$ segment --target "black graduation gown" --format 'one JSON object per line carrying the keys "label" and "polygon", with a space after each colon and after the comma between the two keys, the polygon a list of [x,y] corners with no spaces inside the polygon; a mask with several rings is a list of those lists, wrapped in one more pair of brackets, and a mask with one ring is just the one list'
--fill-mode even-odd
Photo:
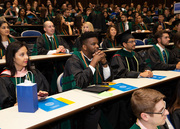
{"label": "black graduation gown", "polygon": [[180,59],[180,49],[176,47],[175,46],[172,50],[172,51],[175,55],[176,57]]}
{"label": "black graduation gown", "polygon": [[159,54],[155,47],[155,46],[153,47],[148,50],[148,54],[150,61],[151,68],[154,70],[174,70],[176,68],[176,64],[180,61],[180,59],[176,58],[174,54],[168,49],[166,49],[169,54],[168,63],[168,64],[163,62],[161,59]]}
{"label": "black graduation gown", "polygon": [[[49,50],[45,49],[46,47],[45,46],[46,44],[44,39],[43,36],[39,36],[41,37],[38,37],[36,42],[37,44],[37,48],[39,56],[40,55],[46,55],[47,54]],[[69,49],[69,46],[65,40],[59,36],[58,37],[57,36],[59,45],[63,45],[66,49]],[[51,42],[49,40],[48,38],[49,44],[51,44]]]}
{"label": "black graduation gown", "polygon": [[[1,75],[0,80],[0,106],[2,109],[7,108],[13,106],[16,102],[16,94],[15,87],[16,87],[14,83],[11,81],[10,77],[5,76]],[[37,84],[37,91],[41,91],[40,90],[49,92],[50,87],[45,77],[37,70],[34,70],[32,71],[34,75],[35,81]],[[22,77],[23,80],[26,77]]]}
{"label": "black graduation gown", "polygon": [[[115,79],[122,78],[137,78],[139,76],[140,72],[144,72],[146,70],[151,70],[143,60],[139,54],[135,52],[134,51],[134,56],[135,56],[139,64],[139,71],[137,71],[137,63],[135,59],[132,54],[132,53],[126,51],[122,49],[118,51],[112,58],[111,63],[111,67],[113,71],[114,77]],[[129,63],[130,71],[128,69],[128,65],[126,60],[126,56]]]}
{"label": "black graduation gown", "polygon": [[116,40],[114,41],[113,42],[106,38],[105,38],[103,42],[102,47],[104,49],[116,47],[120,44],[116,44]]}
{"label": "black graduation gown", "polygon": [[[94,76],[90,68],[91,67],[84,68],[83,62],[74,54],[67,60],[67,61],[65,65],[63,78],[73,75],[74,77],[75,83],[76,81],[76,86],[80,88],[84,88],[90,85],[91,84],[93,84],[93,76]],[[111,75],[108,79],[104,80],[103,78],[103,81],[112,81],[112,72]],[[102,65],[100,65],[100,74],[103,75]]]}
{"label": "black graduation gown", "polygon": [[175,129],[180,129],[180,109],[176,109],[172,114],[170,114],[171,121]]}

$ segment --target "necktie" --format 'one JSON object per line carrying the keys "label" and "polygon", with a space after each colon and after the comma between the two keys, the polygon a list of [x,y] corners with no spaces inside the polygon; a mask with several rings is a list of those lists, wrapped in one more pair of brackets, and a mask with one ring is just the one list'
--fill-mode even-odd
{"label": "necktie", "polygon": [[167,60],[165,51],[163,49],[163,54],[164,62],[167,63]]}
{"label": "necktie", "polygon": [[54,44],[53,37],[50,37],[52,49],[54,50],[55,49]]}

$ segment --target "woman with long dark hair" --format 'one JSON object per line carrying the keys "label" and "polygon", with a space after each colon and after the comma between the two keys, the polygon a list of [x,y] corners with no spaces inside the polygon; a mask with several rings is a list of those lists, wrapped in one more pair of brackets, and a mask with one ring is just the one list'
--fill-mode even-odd
{"label": "woman with long dark hair", "polygon": [[5,53],[8,45],[13,42],[16,40],[14,39],[11,37],[10,36],[10,29],[8,23],[5,21],[0,21],[0,58],[5,58]]}
{"label": "woman with long dark hair", "polygon": [[75,18],[74,22],[73,33],[75,34],[79,34],[77,35],[81,34],[83,24],[84,20],[82,16],[83,15],[77,15]]}
{"label": "woman with long dark hair", "polygon": [[118,34],[117,29],[115,25],[113,25],[109,26],[109,28],[107,30],[106,37],[103,42],[102,47],[102,48],[106,49],[107,48],[114,48],[118,46],[119,45],[116,40],[116,35]]}
{"label": "woman with long dark hair", "polygon": [[57,14],[55,20],[54,18],[54,23],[56,30],[56,34],[65,35],[72,35],[72,30],[70,25],[69,22],[65,22],[65,21],[64,17],[60,14]]}
{"label": "woman with long dark hair", "polygon": [[23,8],[22,8],[19,10],[17,22],[16,21],[15,25],[26,25],[30,23],[30,21],[27,17],[26,14],[26,10]]}
{"label": "woman with long dark hair", "polygon": [[53,8],[51,4],[47,6],[47,11],[48,9],[47,15],[47,19],[51,21],[53,20],[53,17],[55,17],[55,13]]}
{"label": "woman with long dark hair", "polygon": [[17,41],[10,44],[7,49],[6,56],[6,69],[1,73],[0,77],[0,95],[1,93],[0,102],[0,109],[2,109],[7,108],[12,106],[17,105],[16,90],[16,85],[20,83],[24,82],[25,79],[27,79],[34,83],[37,83],[38,97],[38,99],[42,99],[48,96],[49,89],[49,85],[46,79],[39,71],[35,69],[31,69],[30,64],[28,53],[28,50],[24,42]]}

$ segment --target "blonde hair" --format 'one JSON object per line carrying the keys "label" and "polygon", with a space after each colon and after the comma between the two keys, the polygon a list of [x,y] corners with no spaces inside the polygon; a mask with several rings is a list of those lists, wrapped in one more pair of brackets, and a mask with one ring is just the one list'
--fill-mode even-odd
{"label": "blonde hair", "polygon": [[89,22],[85,22],[85,23],[83,23],[82,29],[82,33],[84,33],[85,32],[83,27],[84,27],[85,24],[88,25],[89,29],[89,31],[90,31],[94,32],[94,28],[92,24],[92,23]]}

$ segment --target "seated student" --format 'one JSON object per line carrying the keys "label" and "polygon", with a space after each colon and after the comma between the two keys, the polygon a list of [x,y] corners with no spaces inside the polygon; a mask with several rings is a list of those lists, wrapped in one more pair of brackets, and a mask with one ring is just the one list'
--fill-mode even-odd
{"label": "seated student", "polygon": [[154,70],[169,70],[180,69],[180,60],[174,56],[174,55],[170,50],[165,47],[168,46],[170,40],[169,35],[167,31],[158,31],[155,35],[157,42],[157,44],[153,46],[153,47],[148,50],[148,54],[150,61],[151,68]]}
{"label": "seated student", "polygon": [[66,9],[62,11],[63,16],[65,20],[65,22],[66,22],[72,26],[74,25],[74,23],[71,17],[70,16],[70,10]]}
{"label": "seated student", "polygon": [[27,18],[25,9],[23,8],[22,8],[19,10],[17,22],[16,21],[15,25],[26,25],[30,24],[30,20],[31,19]]}
{"label": "seated student", "polygon": [[140,14],[137,18],[137,22],[139,23],[135,26],[135,29],[139,31],[139,32],[143,30],[147,30],[148,32],[149,28],[143,21],[143,19],[141,15]]}
{"label": "seated student", "polygon": [[177,32],[174,36],[174,40],[173,38],[174,44],[174,49],[173,47],[172,51],[176,56],[176,57],[180,59],[180,32]]}
{"label": "seated student", "polygon": [[58,35],[58,37],[53,33],[55,33],[55,29],[54,24],[50,21],[46,21],[43,25],[45,33],[41,36],[37,38],[37,42],[36,40],[37,46],[38,54],[43,55],[47,55],[45,54],[50,55],[56,53],[62,52],[65,53],[69,53],[69,47],[65,40],[64,40],[60,37]]}
{"label": "seated student", "polygon": [[162,25],[164,31],[166,28],[166,30],[170,30],[169,29],[168,23],[167,25],[164,21],[164,15],[163,14],[159,14],[158,18],[158,22],[157,23],[161,25]]}
{"label": "seated student", "polygon": [[18,16],[18,12],[16,10],[13,6],[13,4],[10,0],[6,0],[4,3],[4,8],[3,6],[4,10],[4,16],[8,16],[6,15],[13,16]]}
{"label": "seated student", "polygon": [[145,21],[146,25],[148,22],[149,24],[153,22],[152,15],[151,11],[149,11],[151,10],[147,11],[147,15],[145,17]]}
{"label": "seated student", "polygon": [[158,24],[155,24],[153,28],[153,33],[148,36],[148,45],[155,45],[157,43],[155,37],[154,36],[157,31],[162,31],[163,29],[162,25]]}
{"label": "seated student", "polygon": [[5,58],[5,53],[8,45],[13,42],[16,40],[11,37],[10,36],[10,29],[8,23],[5,21],[0,21],[0,59],[3,58]]}
{"label": "seated student", "polygon": [[73,31],[74,35],[80,35],[82,31],[82,28],[84,20],[82,15],[79,15],[75,16],[74,22]]}
{"label": "seated student", "polygon": [[[7,108],[12,106],[17,105],[16,90],[16,85],[22,82],[24,82],[24,80],[27,74],[27,79],[34,83],[37,83],[38,96],[38,100],[39,99],[43,98],[39,96],[47,97],[49,91],[49,87],[48,83],[46,79],[39,71],[35,69],[31,69],[29,59],[28,52],[27,48],[24,43],[20,42],[21,41],[17,41],[12,43],[7,47],[6,56],[6,69],[1,73],[0,78],[0,95],[1,93],[0,102],[0,108],[2,109]],[[31,78],[32,74],[31,76],[30,70],[33,74],[33,78]]]}
{"label": "seated student", "polygon": [[26,3],[26,16],[29,18],[37,18],[37,15],[34,13],[33,12],[31,8],[31,7],[30,3]]}
{"label": "seated student", "polygon": [[180,32],[180,19],[173,21],[172,23],[175,28],[172,30],[172,35],[173,35],[178,32]]}
{"label": "seated student", "polygon": [[75,51],[71,57],[67,60],[64,71],[63,79],[66,80],[68,79],[64,79],[69,77],[73,81],[69,80],[67,81],[69,82],[64,82],[62,86],[63,88],[63,90],[67,90],[75,88],[83,88],[88,86],[91,84],[98,84],[104,82],[102,81],[107,81],[112,79],[111,71],[108,65],[108,63],[105,57],[105,53],[104,52],[99,50],[99,48],[97,36],[95,32],[86,32],[82,34],[80,39],[81,45],[81,51]]}
{"label": "seated student", "polygon": [[135,91],[134,91],[131,98],[131,106],[134,114],[137,118],[137,120],[135,124],[129,129],[160,129],[160,126],[165,124],[165,122],[166,118],[169,113],[167,109],[166,108],[166,102],[162,100],[166,97],[158,91],[157,91],[153,89],[139,89]]}
{"label": "seated student", "polygon": [[146,77],[152,77],[153,75],[153,74],[150,70],[150,69],[146,64],[138,53],[134,52],[135,46],[136,45],[134,37],[130,34],[130,31],[123,32],[120,36],[121,41],[119,42],[122,44],[123,48],[115,53],[115,54],[112,58],[111,62],[111,66],[114,76],[115,79],[122,78],[129,78]]}
{"label": "seated student", "polygon": [[118,46],[119,45],[116,40],[117,32],[118,34],[117,29],[115,25],[110,25],[107,30],[106,37],[103,42],[102,47],[102,48],[106,48],[104,49],[109,48],[114,48]]}
{"label": "seated student", "polygon": [[65,35],[72,35],[72,30],[69,22],[65,22],[65,19],[64,18],[61,14],[57,14],[54,20],[54,24],[56,28],[56,34]]}
{"label": "seated student", "polygon": [[131,30],[133,30],[133,26],[132,22],[129,22],[127,18],[127,15],[126,14],[122,14],[121,18],[121,22],[119,24],[119,32],[122,33],[130,29]]}
{"label": "seated student", "polygon": [[[81,43],[81,51],[75,51],[71,57],[66,61],[62,82],[62,87],[63,91],[66,91],[71,89],[80,88],[84,88],[92,84],[99,84],[105,81],[110,81],[112,80],[112,76],[110,68],[105,57],[105,53],[104,52],[99,50],[98,41],[96,33],[92,32],[86,32],[82,34],[80,39]],[[83,129],[97,129],[97,126],[100,116],[98,107],[89,111],[91,113],[87,113],[90,115],[84,115],[87,117],[83,118],[84,120]]]}
{"label": "seated student", "polygon": [[51,4],[49,6],[48,4],[47,11],[48,11],[47,14],[47,18],[49,21],[53,21],[53,17],[55,17],[55,13],[53,8]]}
{"label": "seated student", "polygon": [[180,127],[180,121],[179,123],[180,119],[180,116],[179,118],[180,114],[180,102],[179,104],[180,100],[180,83],[176,86],[176,90],[174,91],[176,91],[174,95],[174,97],[173,97],[168,109],[170,114],[170,119],[172,123],[173,124],[175,129],[179,129]]}

